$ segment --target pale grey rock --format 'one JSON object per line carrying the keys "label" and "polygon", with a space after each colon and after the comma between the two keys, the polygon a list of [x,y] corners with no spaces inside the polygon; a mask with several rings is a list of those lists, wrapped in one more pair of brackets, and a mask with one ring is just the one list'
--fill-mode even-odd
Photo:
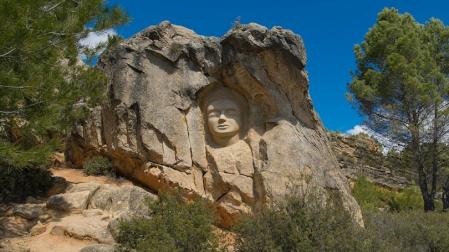
{"label": "pale grey rock", "polygon": [[87,209],[91,198],[98,189],[99,189],[101,185],[93,183],[82,183],[78,184],[74,184],[70,185],[65,193],[59,194],[54,195],[48,198],[46,206],[47,208],[61,211],[82,211],[83,209]]}
{"label": "pale grey rock", "polygon": [[[111,158],[116,169],[121,173],[156,191],[176,187],[188,197],[201,196],[215,202],[223,225],[228,227],[241,213],[249,213],[271,201],[282,198],[292,185],[302,188],[313,188],[325,203],[329,197],[336,197],[353,216],[355,222],[363,225],[360,208],[352,197],[345,177],[341,175],[337,161],[329,145],[327,136],[311,102],[308,77],[305,70],[306,55],[302,39],[291,31],[277,27],[270,29],[256,24],[240,25],[233,28],[221,38],[201,36],[186,28],[163,22],[159,25],[150,27],[106,52],[101,57],[98,64],[108,75],[108,98],[102,106],[94,109],[89,120],[81,127],[82,134],[75,132],[69,140],[67,153],[74,153],[68,157],[71,163],[81,165],[84,157],[93,152],[101,153]],[[227,96],[229,103],[215,104],[215,110],[223,110],[229,121],[235,119],[239,134],[223,142],[211,132],[209,110],[203,107],[203,103],[212,104],[208,99],[223,88],[239,95]],[[225,111],[222,106],[238,105],[238,113],[241,120]]]}
{"label": "pale grey rock", "polygon": [[80,252],[115,252],[114,247],[113,245],[105,244],[94,244],[85,247],[80,250]]}
{"label": "pale grey rock", "polygon": [[49,198],[47,202],[47,208],[56,210],[61,211],[80,211],[86,208],[89,201],[89,198],[91,194],[89,191],[80,191],[82,192],[66,193],[54,195]]}
{"label": "pale grey rock", "polygon": [[137,217],[149,218],[151,214],[148,207],[148,203],[157,199],[156,195],[145,190],[140,187],[131,185],[124,185],[89,183],[69,184],[65,193],[57,194],[48,198],[47,203],[39,203],[13,204],[0,206],[0,237],[4,238],[22,236],[38,236],[47,232],[51,235],[64,236],[79,240],[89,240],[104,244],[115,244],[119,233],[119,221]]}
{"label": "pale grey rock", "polygon": [[157,199],[157,196],[148,192],[143,189],[136,186],[128,185],[120,186],[120,187],[109,185],[103,185],[93,196],[90,201],[89,205],[89,209],[100,209],[104,211],[115,212],[129,212],[135,214],[147,214],[149,210],[148,207],[148,203]]}
{"label": "pale grey rock", "polygon": [[13,207],[13,215],[19,216],[28,220],[33,220],[37,219],[41,215],[45,213],[46,211],[45,204],[15,204]]}
{"label": "pale grey rock", "polygon": [[72,211],[72,214],[65,216],[56,222],[50,233],[54,235],[66,235],[79,239],[87,239],[96,241],[102,243],[113,244],[118,234],[118,224],[121,219],[127,219],[138,216],[149,216],[150,212],[148,206],[149,201],[157,200],[157,196],[139,187],[131,185],[125,185],[119,186],[107,184],[87,183],[71,184],[66,193],[52,196],[47,203],[47,207],[61,211]]}
{"label": "pale grey rock", "polygon": [[108,219],[105,219],[100,216],[91,216],[87,217],[80,215],[71,215],[61,219],[60,221],[55,224],[50,232],[53,235],[68,236],[73,237],[80,240],[87,239],[96,241],[100,243],[113,244],[114,240],[107,228],[109,223]]}

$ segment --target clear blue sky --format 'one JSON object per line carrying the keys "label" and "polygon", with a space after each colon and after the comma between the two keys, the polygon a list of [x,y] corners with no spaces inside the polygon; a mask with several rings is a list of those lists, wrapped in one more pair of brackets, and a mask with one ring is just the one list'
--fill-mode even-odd
{"label": "clear blue sky", "polygon": [[350,71],[355,69],[353,46],[363,40],[365,34],[375,21],[377,13],[385,7],[396,7],[401,13],[410,12],[421,24],[433,16],[440,19],[449,26],[449,1],[445,0],[364,0],[346,0],[335,1],[313,0],[283,1],[279,0],[267,1],[262,0],[256,1],[234,0],[220,1],[134,0],[109,0],[108,3],[121,5],[131,17],[132,21],[127,25],[117,29],[118,33],[126,38],[151,25],[157,24],[164,20],[187,27],[202,35],[222,36],[239,16],[242,23],[256,22],[268,27],[279,26],[292,30],[303,38],[308,56],[308,64],[306,68],[310,78],[310,91],[314,105],[324,123],[325,127],[331,130],[338,130],[344,132],[363,122],[363,117],[346,101],[345,94],[347,90],[347,83],[351,80]]}

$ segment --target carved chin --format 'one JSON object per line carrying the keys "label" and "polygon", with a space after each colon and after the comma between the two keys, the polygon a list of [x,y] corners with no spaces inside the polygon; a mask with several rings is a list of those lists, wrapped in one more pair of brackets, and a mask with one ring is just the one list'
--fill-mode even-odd
{"label": "carved chin", "polygon": [[214,134],[216,137],[221,138],[229,138],[234,136],[238,134],[238,131],[221,130],[217,129]]}

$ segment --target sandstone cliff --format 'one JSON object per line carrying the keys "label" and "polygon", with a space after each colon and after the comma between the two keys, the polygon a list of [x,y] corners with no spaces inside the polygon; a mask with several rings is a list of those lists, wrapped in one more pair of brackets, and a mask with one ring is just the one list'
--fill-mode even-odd
{"label": "sandstone cliff", "polygon": [[374,183],[378,185],[392,189],[402,189],[409,185],[412,185],[414,180],[417,176],[415,173],[405,170],[400,167],[394,167],[394,160],[389,160],[382,152],[382,146],[375,140],[365,134],[349,135],[349,136],[337,133],[328,133],[330,142],[333,150],[334,151],[343,173],[349,179],[354,180],[361,176],[364,176]]}
{"label": "sandstone cliff", "polygon": [[299,187],[303,193],[312,188],[324,204],[330,196],[339,200],[359,224],[363,225],[360,209],[350,192],[346,179],[342,174],[319,119],[314,111],[309,94],[305,49],[301,38],[288,30],[277,27],[270,29],[254,24],[236,26],[221,38],[199,36],[187,28],[164,22],[146,29],[102,55],[99,64],[109,77],[107,99],[101,107],[93,108],[90,120],[79,126],[67,142],[66,158],[77,167],[89,156],[101,154],[111,158],[117,171],[156,191],[172,188],[180,189],[187,197],[205,197],[215,202],[223,225],[228,227],[240,214],[255,211],[268,202],[278,199],[287,193],[289,186]]}

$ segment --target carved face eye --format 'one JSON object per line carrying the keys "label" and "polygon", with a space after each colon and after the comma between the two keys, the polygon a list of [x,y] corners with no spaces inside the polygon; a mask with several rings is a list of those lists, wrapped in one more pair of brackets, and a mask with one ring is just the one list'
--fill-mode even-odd
{"label": "carved face eye", "polygon": [[239,114],[237,110],[233,109],[227,109],[225,112],[226,115],[229,116],[237,116]]}
{"label": "carved face eye", "polygon": [[211,118],[219,117],[220,115],[221,114],[217,111],[215,110],[208,112],[208,117]]}

